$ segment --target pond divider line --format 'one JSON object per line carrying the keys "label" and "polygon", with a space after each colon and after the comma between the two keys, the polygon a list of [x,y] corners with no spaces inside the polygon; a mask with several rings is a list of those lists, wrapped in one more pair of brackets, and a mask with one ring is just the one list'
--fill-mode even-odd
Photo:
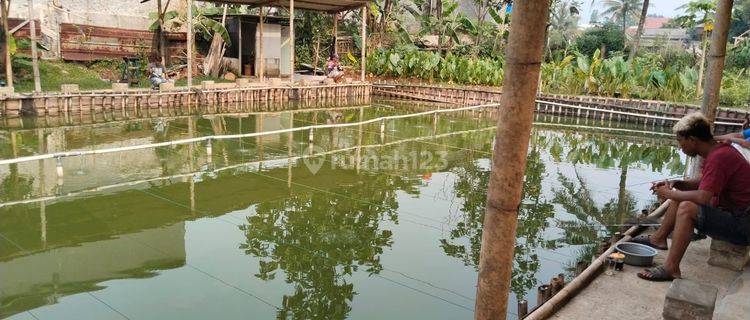
{"label": "pond divider line", "polygon": [[[167,180],[186,177],[202,173],[216,173],[228,170],[252,166],[252,165],[277,162],[297,161],[303,159],[316,157],[343,152],[357,150],[358,146],[349,147],[311,154],[282,158],[261,160],[241,163],[210,170],[197,170],[192,172],[173,175],[132,181],[91,188],[62,195],[41,197],[42,198],[28,199],[0,203],[0,208],[8,206],[60,199],[61,198],[72,197],[88,193],[96,192],[121,187],[125,187],[150,182]],[[439,138],[468,133],[493,130],[497,128],[493,127],[446,133],[438,135],[404,139],[380,144],[362,145],[361,148],[374,148],[395,145],[403,143],[425,140],[435,138]]]}
{"label": "pond divider line", "polygon": [[[61,198],[72,197],[87,193],[101,191],[114,188],[134,185],[154,181],[158,181],[184,177],[203,172],[218,172],[222,171],[250,165],[278,160],[290,160],[294,161],[305,158],[346,151],[355,150],[357,146],[330,151],[321,154],[311,155],[306,155],[287,158],[248,162],[240,164],[209,171],[195,171],[191,173],[173,175],[165,177],[160,177],[133,181],[92,188],[56,196],[51,196],[0,203],[0,207],[54,200]],[[368,145],[360,146],[363,148],[379,147],[414,141],[418,142],[422,140],[427,140],[431,138],[439,138],[458,134],[497,129],[494,125],[493,127],[449,133],[433,136],[399,140],[383,144]],[[617,131],[669,135],[665,133],[651,132],[626,129],[586,126],[580,126],[548,123],[544,122],[534,122],[533,125],[554,126],[559,126],[575,128],[579,128],[583,127],[598,130]],[[478,153],[491,154],[490,152],[480,150],[463,148],[442,144],[434,144],[436,145],[473,151]],[[44,159],[55,158],[54,154]],[[23,161],[10,162],[13,163],[18,163]],[[172,145],[167,142],[162,144]],[[24,160],[27,161],[32,161],[36,159]],[[374,131],[366,131],[370,133],[374,133]],[[72,156],[83,156],[81,155],[69,155]],[[392,137],[397,136],[385,134]],[[150,146],[146,146],[142,148],[147,148]]]}
{"label": "pond divider line", "polygon": [[471,106],[452,109],[440,109],[418,113],[380,117],[359,122],[335,124],[324,124],[277,130],[242,134],[218,135],[205,136],[158,143],[145,144],[133,146],[109,148],[94,150],[71,151],[31,156],[0,160],[0,165],[55,158],[101,154],[161,147],[214,140],[245,138],[279,134],[299,131],[332,128],[347,127],[373,123],[381,122],[381,129],[384,129],[382,124],[388,120],[398,119],[428,115],[450,112],[453,112],[498,106],[498,104],[485,104],[483,105]]}
{"label": "pond divider line", "polygon": [[[381,122],[381,132],[384,132],[384,121],[444,113],[470,110],[494,107],[499,107],[499,103],[491,103],[472,106],[442,109],[437,109],[429,111],[408,114],[380,117],[353,123],[324,124],[253,133],[224,135],[215,135],[184,139],[165,142],[95,150],[70,151],[0,160],[1,165],[53,158],[58,158],[127,151],[168,146],[214,140],[245,138],[307,130],[313,133],[315,129],[320,129],[344,127],[356,126],[366,124]],[[556,103],[539,100],[537,100],[537,109],[541,108],[541,105],[562,107],[585,110],[597,110],[597,112],[607,112],[611,114],[629,114],[633,116],[675,121],[680,120],[676,118],[657,116],[643,115],[618,111],[608,110]],[[741,127],[741,124],[731,123],[716,122],[716,124],[736,125]]]}

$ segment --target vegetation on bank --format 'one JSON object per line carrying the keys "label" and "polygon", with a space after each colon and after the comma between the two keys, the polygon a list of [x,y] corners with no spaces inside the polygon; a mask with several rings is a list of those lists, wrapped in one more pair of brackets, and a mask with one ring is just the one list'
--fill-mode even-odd
{"label": "vegetation on bank", "polygon": [[[598,49],[591,57],[578,53],[565,55],[563,59],[544,62],[542,66],[542,92],[582,95],[596,95],[616,97],[660,100],[693,103],[699,101],[700,95],[696,90],[698,71],[690,62],[681,65],[678,59],[669,59],[669,55],[647,54],[638,57],[629,64],[621,54],[603,60]],[[420,79],[430,82],[442,82],[469,85],[501,85],[503,80],[503,66],[504,62],[502,58],[476,58],[457,56],[450,53],[444,56],[433,52],[420,51],[415,49],[389,50],[381,49],[369,54],[367,64],[368,72],[375,76]],[[727,107],[742,107],[747,104],[750,93],[750,68],[725,70],[722,86],[720,105]]]}
{"label": "vegetation on bank", "polygon": [[[62,84],[78,84],[81,91],[111,89],[112,83],[119,82],[121,76],[120,61],[106,60],[89,63],[83,63],[59,61],[39,60],[41,87],[43,92],[56,92],[60,90]],[[13,60],[14,76],[14,87],[16,92],[32,92],[34,88],[31,60],[27,57],[16,56]],[[224,79],[208,76],[194,77],[194,83],[198,85],[201,81],[208,80],[219,82],[228,82]],[[139,83],[130,85],[131,88],[150,88],[151,84],[144,75]],[[175,84],[181,86],[186,86],[186,79],[178,79]]]}

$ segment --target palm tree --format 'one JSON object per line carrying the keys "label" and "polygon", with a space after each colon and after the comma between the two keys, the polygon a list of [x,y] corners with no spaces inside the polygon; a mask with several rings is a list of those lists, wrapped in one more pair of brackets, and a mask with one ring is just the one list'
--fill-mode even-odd
{"label": "palm tree", "polygon": [[638,25],[637,31],[632,45],[628,59],[628,62],[632,62],[637,52],[641,36],[642,36],[643,29],[648,10],[649,4],[649,0],[643,0],[643,2]]}
{"label": "palm tree", "polygon": [[604,0],[605,11],[603,13],[604,15],[608,15],[612,21],[619,21],[622,23],[623,35],[625,35],[628,21],[633,21],[637,19],[640,13],[639,10],[643,5],[643,0]]}

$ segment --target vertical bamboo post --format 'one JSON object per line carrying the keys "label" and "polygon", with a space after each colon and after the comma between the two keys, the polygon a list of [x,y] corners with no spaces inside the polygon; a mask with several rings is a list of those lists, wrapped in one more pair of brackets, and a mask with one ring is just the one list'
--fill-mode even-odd
{"label": "vertical bamboo post", "polygon": [[719,101],[719,95],[726,54],[726,49],[729,29],[733,4],[733,0],[720,0],[717,5],[715,26],[711,36],[710,51],[708,57],[706,78],[705,85],[703,89],[703,98],[701,106],[702,113],[708,118],[711,123],[715,120]]}
{"label": "vertical bamboo post", "polygon": [[486,211],[484,219],[475,310],[475,319],[497,319],[506,317],[515,242],[518,209],[520,202],[535,101],[549,7],[549,0],[530,0],[515,3],[516,6],[506,53],[505,78],[514,80],[505,83],[500,108],[507,111],[499,114],[493,154],[493,163],[488,190]]}
{"label": "vertical bamboo post", "polygon": [[333,36],[333,52],[334,54],[338,54],[337,42],[338,28],[338,17],[339,13],[337,12],[333,14],[333,32],[332,30]]}
{"label": "vertical bamboo post", "polygon": [[41,88],[39,68],[38,62],[36,42],[36,27],[34,19],[34,12],[33,8],[34,4],[33,0],[28,0],[29,14],[30,37],[31,45],[32,65],[34,81],[34,91],[37,93],[41,92]]}
{"label": "vertical bamboo post", "polygon": [[289,23],[289,30],[290,52],[290,70],[291,68],[290,77],[290,83],[294,85],[294,77],[295,65],[294,67],[295,59],[295,45],[294,22],[294,0],[289,0],[289,14],[290,18]]}
{"label": "vertical bamboo post", "polygon": [[193,31],[193,14],[192,10],[193,0],[187,0],[187,49],[188,53],[187,62],[187,83],[188,91],[190,91],[192,87],[192,80],[193,75],[192,73],[194,56],[193,51],[194,32]]}
{"label": "vertical bamboo post", "polygon": [[259,68],[258,72],[260,81],[262,84],[264,81],[265,64],[264,51],[264,7],[260,6],[259,24],[258,49]]}
{"label": "vertical bamboo post", "polygon": [[242,17],[241,15],[238,19],[238,49],[239,71],[239,77],[243,77],[243,65],[242,52],[243,48],[242,29]]}
{"label": "vertical bamboo post", "polygon": [[6,77],[6,87],[13,87],[13,74],[11,61],[11,57],[9,47],[10,40],[12,36],[9,31],[8,20],[8,12],[10,4],[10,0],[0,0],[0,13],[2,18],[3,30],[5,35],[4,44],[5,55],[4,56],[5,67]]}
{"label": "vertical bamboo post", "polygon": [[360,69],[360,81],[365,82],[366,52],[367,48],[366,47],[367,40],[366,39],[367,11],[366,6],[361,6],[361,46]]}

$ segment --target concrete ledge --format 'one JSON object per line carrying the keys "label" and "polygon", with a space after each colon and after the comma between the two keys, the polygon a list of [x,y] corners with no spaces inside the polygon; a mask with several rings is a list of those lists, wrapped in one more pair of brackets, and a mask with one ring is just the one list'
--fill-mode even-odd
{"label": "concrete ledge", "polygon": [[201,82],[201,88],[205,90],[206,89],[210,89],[216,86],[214,81],[206,80]]}
{"label": "concrete ledge", "polygon": [[684,279],[675,279],[670,286],[667,292],[662,315],[664,319],[673,320],[685,320],[712,319],[718,291],[716,287]]}
{"label": "concrete ledge", "polygon": [[742,271],[750,259],[750,246],[745,246],[735,245],[728,242],[712,239],[711,239],[709,259],[708,260],[708,264],[736,271]]}
{"label": "concrete ledge", "polygon": [[323,84],[327,85],[331,85],[335,84],[335,80],[331,78],[326,78],[323,80]]}
{"label": "concrete ledge", "polygon": [[61,87],[61,92],[64,93],[71,93],[78,92],[80,91],[79,86],[78,84],[62,84]]}
{"label": "concrete ledge", "polygon": [[159,90],[162,91],[174,90],[175,86],[173,82],[167,82],[159,84]]}
{"label": "concrete ledge", "polygon": [[237,78],[235,81],[237,87],[248,87],[250,82],[249,83],[249,79],[245,78]]}
{"label": "concrete ledge", "polygon": [[281,78],[268,78],[268,83],[273,86],[277,86],[282,84],[282,82]]}
{"label": "concrete ledge", "polygon": [[5,86],[7,87],[0,87],[0,95],[10,95],[14,94],[14,87],[9,87]]}
{"label": "concrete ledge", "polygon": [[112,91],[119,92],[127,91],[129,88],[129,84],[127,83],[112,83]]}
{"label": "concrete ledge", "polygon": [[750,289],[750,270],[746,270],[736,278],[727,290],[727,292],[724,298],[720,300],[716,307],[715,318],[718,320],[747,320],[750,316]]}

